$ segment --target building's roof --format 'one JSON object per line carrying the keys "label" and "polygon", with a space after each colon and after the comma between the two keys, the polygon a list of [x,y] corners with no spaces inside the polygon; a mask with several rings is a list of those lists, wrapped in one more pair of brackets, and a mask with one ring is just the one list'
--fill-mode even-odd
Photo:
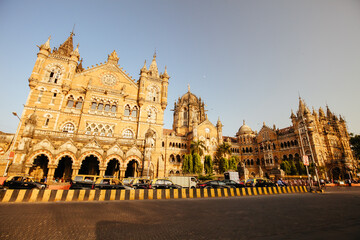
{"label": "building's roof", "polygon": [[235,137],[223,136],[223,140],[226,141],[230,140],[231,142],[236,143],[237,142],[237,138]]}
{"label": "building's roof", "polygon": [[294,132],[294,128],[292,127],[286,127],[288,128],[284,128],[280,129],[277,131],[278,135],[285,135],[291,133],[292,133]]}
{"label": "building's roof", "polygon": [[252,134],[253,132],[251,128],[247,125],[246,126],[245,121],[243,121],[243,124],[239,129],[236,135],[238,136],[241,135],[248,134]]}

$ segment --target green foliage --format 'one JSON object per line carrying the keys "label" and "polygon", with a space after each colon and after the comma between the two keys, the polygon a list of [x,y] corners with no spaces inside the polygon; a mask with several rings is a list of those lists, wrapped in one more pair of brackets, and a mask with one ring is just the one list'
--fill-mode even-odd
{"label": "green foliage", "polygon": [[224,157],[226,157],[227,154],[231,154],[231,145],[229,143],[225,142],[221,143],[223,144],[218,145],[218,147],[216,153],[216,158],[220,159]]}
{"label": "green foliage", "polygon": [[229,169],[229,164],[228,159],[224,158],[221,158],[219,162],[219,172],[222,173],[223,173]]}
{"label": "green foliage", "polygon": [[290,165],[290,175],[297,175],[298,173],[297,169],[295,165],[294,161],[291,160],[289,163]]}
{"label": "green foliage", "polygon": [[196,153],[194,153],[192,158],[193,160],[193,173],[198,173],[198,174],[202,173],[203,168],[203,164],[202,166],[200,155]]}
{"label": "green foliage", "polygon": [[198,178],[200,181],[211,180],[213,180],[214,176],[213,174],[206,174],[208,175],[203,176],[205,175],[199,175]]}
{"label": "green foliage", "polygon": [[237,167],[239,160],[240,159],[236,156],[232,156],[229,160],[229,166],[228,170],[232,170],[237,171]]}
{"label": "green foliage", "polygon": [[349,143],[350,141],[350,146],[354,154],[354,158],[356,159],[360,159],[360,135],[354,135],[356,136],[351,136],[350,140]]}
{"label": "green foliage", "polygon": [[195,153],[200,155],[201,156],[203,155],[204,151],[205,150],[206,150],[205,142],[200,140],[196,140],[198,141],[192,141],[190,147],[191,154],[193,154],[194,156]]}
{"label": "green foliage", "polygon": [[280,168],[284,171],[286,175],[290,175],[291,171],[291,167],[290,163],[286,160],[284,161],[282,161],[280,165]]}
{"label": "green foliage", "polygon": [[212,174],[213,172],[213,163],[212,159],[210,155],[206,155],[205,158],[204,163],[205,173],[208,174]]}
{"label": "green foliage", "polygon": [[182,169],[182,171],[184,174],[193,173],[193,165],[192,156],[190,155],[185,155],[183,162]]}

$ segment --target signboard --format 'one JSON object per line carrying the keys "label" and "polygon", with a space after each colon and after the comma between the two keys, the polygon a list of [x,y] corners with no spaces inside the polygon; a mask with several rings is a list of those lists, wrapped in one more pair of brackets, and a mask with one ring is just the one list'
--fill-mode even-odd
{"label": "signboard", "polygon": [[13,159],[14,158],[14,154],[15,154],[12,150],[9,155],[9,159]]}
{"label": "signboard", "polygon": [[307,155],[303,155],[303,163],[305,166],[309,166],[309,159]]}

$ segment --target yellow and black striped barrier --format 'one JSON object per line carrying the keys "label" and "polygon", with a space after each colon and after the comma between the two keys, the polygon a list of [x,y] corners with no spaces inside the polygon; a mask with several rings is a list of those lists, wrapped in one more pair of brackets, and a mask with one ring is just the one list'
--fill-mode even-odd
{"label": "yellow and black striped barrier", "polygon": [[216,189],[148,189],[126,190],[95,190],[91,189],[77,190],[39,190],[35,189],[31,190],[14,190],[10,189],[6,190],[0,190],[0,202],[5,203],[34,202],[63,202],[76,201],[80,202],[85,201],[103,201],[126,200],[178,199],[191,198],[204,198],[227,197],[253,196],[260,195],[296,193],[307,193],[308,191],[305,186],[288,186],[286,187],[264,187],[242,188]]}

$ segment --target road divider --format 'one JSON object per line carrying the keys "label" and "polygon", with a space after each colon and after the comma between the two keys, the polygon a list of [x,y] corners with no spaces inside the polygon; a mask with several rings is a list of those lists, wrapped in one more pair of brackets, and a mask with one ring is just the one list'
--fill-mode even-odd
{"label": "road divider", "polygon": [[236,197],[260,195],[299,193],[307,193],[308,191],[305,186],[287,187],[268,187],[250,188],[210,189],[153,189],[121,190],[95,190],[91,189],[77,190],[65,190],[61,189],[55,190],[48,189],[44,190],[39,190],[35,189],[31,190],[14,190],[10,189],[6,190],[0,190],[0,202],[5,203],[42,202],[47,202],[96,201],[136,200],[169,199],[200,198],[229,197]]}

